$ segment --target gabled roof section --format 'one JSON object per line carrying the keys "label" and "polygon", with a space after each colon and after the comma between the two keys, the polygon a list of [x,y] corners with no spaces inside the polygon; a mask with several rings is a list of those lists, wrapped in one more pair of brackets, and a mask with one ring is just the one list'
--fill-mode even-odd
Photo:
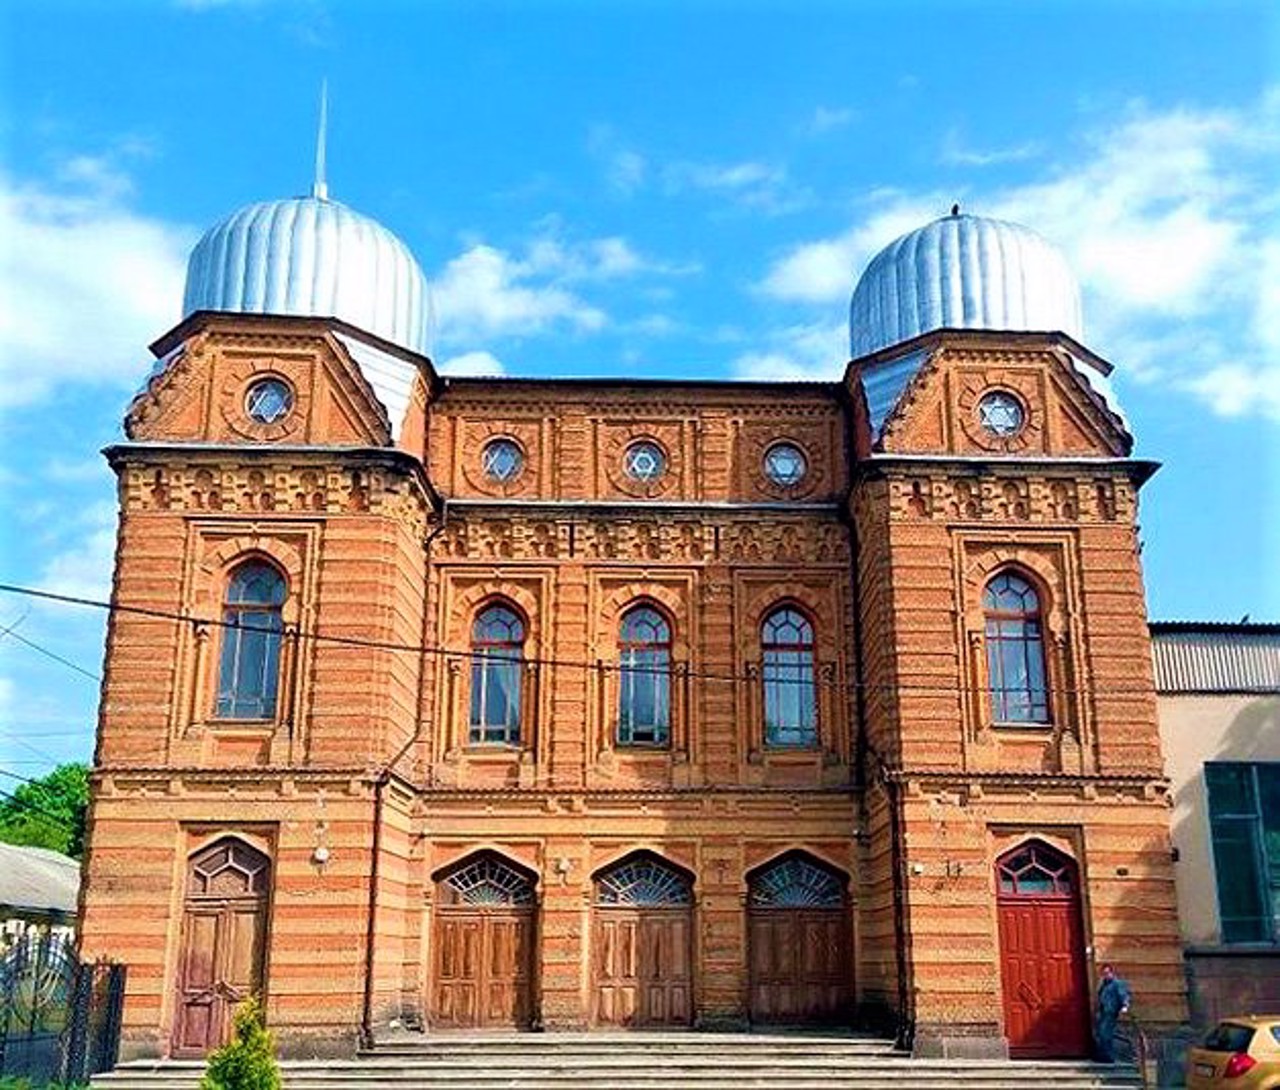
{"label": "gabled roof section", "polygon": [[910,399],[912,387],[929,369],[929,364],[949,337],[989,338],[1003,346],[1027,349],[1054,350],[1087,398],[1106,415],[1131,449],[1133,437],[1110,381],[1114,366],[1063,333],[1029,333],[941,329],[926,333],[912,340],[852,361],[849,368],[850,381],[859,385],[867,407],[872,448],[879,449],[887,428],[898,412]]}

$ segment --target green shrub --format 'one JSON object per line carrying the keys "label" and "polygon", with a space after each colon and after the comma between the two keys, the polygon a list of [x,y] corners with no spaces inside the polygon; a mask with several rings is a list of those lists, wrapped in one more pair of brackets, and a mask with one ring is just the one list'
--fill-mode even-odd
{"label": "green shrub", "polygon": [[201,1090],[281,1090],[281,1080],[274,1054],[275,1048],[272,1034],[266,1028],[262,1006],[256,998],[250,998],[240,1005],[234,1016],[234,1032],[232,1041],[210,1055],[201,1084]]}

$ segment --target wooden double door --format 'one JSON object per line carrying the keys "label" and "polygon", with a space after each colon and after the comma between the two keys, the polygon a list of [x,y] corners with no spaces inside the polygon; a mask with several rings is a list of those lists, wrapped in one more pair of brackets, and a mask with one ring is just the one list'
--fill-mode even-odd
{"label": "wooden double door", "polygon": [[636,908],[617,906],[596,907],[592,938],[593,1023],[603,1026],[632,1027],[686,1026],[693,1016],[692,913],[688,906]]}
{"label": "wooden double door", "polygon": [[225,838],[199,853],[189,864],[177,984],[175,1024],[171,1050],[178,1057],[198,1057],[227,1042],[235,1009],[245,998],[263,991],[270,869],[268,858],[262,853],[235,838]]}
{"label": "wooden double door", "polygon": [[806,854],[797,852],[784,856],[750,876],[748,901],[749,1013],[753,1023],[829,1023],[844,1020],[851,1012],[853,969],[851,954],[851,924],[844,876]]}
{"label": "wooden double door", "polygon": [[996,866],[999,885],[998,915],[1005,1028],[1011,1055],[1018,1058],[1072,1058],[1090,1055],[1091,1036],[1089,992],[1084,956],[1084,941],[1076,868],[1070,859],[1050,847],[1033,842],[1002,858]]}
{"label": "wooden double door", "polygon": [[693,1015],[693,899],[691,878],[687,873],[650,852],[636,852],[598,874],[595,879],[591,947],[592,987],[590,1017],[594,1025],[609,1027],[669,1027],[690,1025]]}
{"label": "wooden double door", "polygon": [[431,1006],[431,1023],[445,1027],[527,1028],[532,1020],[532,972],[534,945],[534,916],[532,908],[443,906],[438,911],[434,989]]}
{"label": "wooden double door", "polygon": [[751,909],[748,915],[750,1017],[754,1023],[819,1023],[840,1021],[850,1013],[852,970],[849,949],[849,917],[842,908],[828,909],[797,908],[789,909]]}
{"label": "wooden double door", "polygon": [[428,1015],[431,1024],[443,1027],[529,1028],[534,1016],[533,970],[535,945],[536,903],[534,876],[494,853],[485,852],[469,858],[438,876],[432,940],[433,952]]}

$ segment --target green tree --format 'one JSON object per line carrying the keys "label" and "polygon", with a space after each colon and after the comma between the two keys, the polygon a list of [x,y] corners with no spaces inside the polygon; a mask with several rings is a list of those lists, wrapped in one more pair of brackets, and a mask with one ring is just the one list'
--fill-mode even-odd
{"label": "green tree", "polygon": [[59,766],[42,778],[21,784],[0,799],[0,842],[51,849],[78,858],[83,852],[87,808],[89,799],[88,767],[81,763],[68,763]]}
{"label": "green tree", "polygon": [[274,1042],[272,1034],[267,1030],[261,1005],[257,998],[251,997],[237,1008],[234,1018],[234,1033],[232,1041],[210,1055],[201,1084],[201,1090],[281,1090],[281,1077],[274,1056]]}

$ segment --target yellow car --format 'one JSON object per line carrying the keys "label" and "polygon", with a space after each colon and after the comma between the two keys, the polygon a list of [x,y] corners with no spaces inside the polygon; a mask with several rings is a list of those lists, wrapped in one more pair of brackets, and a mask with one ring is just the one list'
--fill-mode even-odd
{"label": "yellow car", "polygon": [[1223,1020],[1207,1036],[1203,1044],[1188,1051],[1186,1090],[1280,1090],[1280,1016],[1251,1016]]}

